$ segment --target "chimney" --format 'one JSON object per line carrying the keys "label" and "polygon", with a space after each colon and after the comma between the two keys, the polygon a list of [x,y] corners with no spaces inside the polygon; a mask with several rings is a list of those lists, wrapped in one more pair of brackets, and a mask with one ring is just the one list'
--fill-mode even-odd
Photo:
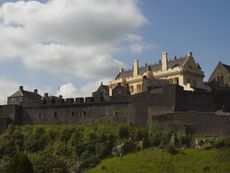
{"label": "chimney", "polygon": [[187,56],[189,57],[193,57],[191,50],[190,52],[189,50]]}
{"label": "chimney", "polygon": [[123,73],[124,72],[124,68],[121,68],[120,71],[120,73]]}
{"label": "chimney", "polygon": [[162,71],[167,71],[168,69],[168,56],[167,52],[163,52],[162,55]]}
{"label": "chimney", "polygon": [[23,86],[19,86],[19,90],[23,91]]}
{"label": "chimney", "polygon": [[134,60],[133,73],[133,77],[135,77],[139,75],[139,61],[138,60]]}
{"label": "chimney", "polygon": [[36,89],[34,89],[34,93],[37,94],[38,94],[38,90]]}
{"label": "chimney", "polygon": [[48,93],[45,93],[44,96],[45,97],[47,98],[48,97]]}

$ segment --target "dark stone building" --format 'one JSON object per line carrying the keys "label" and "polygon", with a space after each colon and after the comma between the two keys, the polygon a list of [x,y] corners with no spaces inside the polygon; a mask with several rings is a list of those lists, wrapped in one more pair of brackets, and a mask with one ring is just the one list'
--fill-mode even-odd
{"label": "dark stone building", "polygon": [[214,89],[230,89],[230,66],[222,63],[223,62],[219,62],[215,69],[211,75],[208,81],[209,86]]}
{"label": "dark stone building", "polygon": [[9,97],[8,98],[8,105],[19,105],[23,102],[39,102],[41,101],[41,97],[38,93],[37,89],[34,90],[34,92],[25,91],[23,88],[23,86],[21,86],[20,85],[19,90]]}

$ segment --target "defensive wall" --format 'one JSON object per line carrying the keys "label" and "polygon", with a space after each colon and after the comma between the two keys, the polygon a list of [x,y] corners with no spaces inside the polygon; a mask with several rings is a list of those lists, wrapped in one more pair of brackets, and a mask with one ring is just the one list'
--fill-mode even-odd
{"label": "defensive wall", "polygon": [[230,114],[228,113],[199,112],[168,112],[156,114],[154,110],[155,109],[149,108],[148,112],[149,118],[149,125],[150,129],[153,124],[159,124],[164,127],[169,128],[173,130],[178,133],[178,132],[182,131],[188,134],[198,135],[213,136],[230,136]]}
{"label": "defensive wall", "polygon": [[[144,93],[128,96],[123,95],[114,97],[108,97],[107,99],[101,98],[88,97],[84,99],[83,98],[53,99],[42,100],[38,102],[23,102],[19,105],[6,105],[0,107],[0,117],[7,117],[15,124],[87,124],[101,122],[114,122],[131,123],[141,127],[146,127],[154,121],[164,125],[169,126],[175,129],[174,124],[178,122],[180,128],[186,125],[190,126],[195,129],[195,133],[208,134],[212,135],[219,134],[230,134],[229,127],[226,123],[227,121],[229,125],[229,116],[216,116],[215,111],[223,108],[229,112],[230,94],[229,92],[212,92],[212,93],[201,91],[192,92],[184,91],[183,88],[177,85],[165,85],[154,93]],[[2,127],[6,127],[9,123],[8,119],[0,122],[4,124]],[[210,128],[214,129],[212,130],[204,130]]]}

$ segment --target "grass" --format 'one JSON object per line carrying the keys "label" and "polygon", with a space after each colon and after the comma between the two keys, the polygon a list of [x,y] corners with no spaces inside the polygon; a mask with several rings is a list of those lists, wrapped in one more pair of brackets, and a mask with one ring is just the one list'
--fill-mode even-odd
{"label": "grass", "polygon": [[92,169],[85,172],[86,173],[204,173],[230,173],[230,149],[217,149],[207,150],[189,149],[181,150],[178,154],[174,155],[170,154],[162,149],[154,148],[150,148],[152,149],[147,149],[140,152],[128,154],[122,158],[116,158],[118,157],[111,158],[104,160],[96,167]]}

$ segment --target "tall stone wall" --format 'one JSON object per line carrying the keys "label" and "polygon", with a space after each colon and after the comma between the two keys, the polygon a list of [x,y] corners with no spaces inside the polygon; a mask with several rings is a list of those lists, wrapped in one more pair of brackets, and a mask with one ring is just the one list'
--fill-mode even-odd
{"label": "tall stone wall", "polygon": [[24,106],[22,113],[22,124],[84,124],[102,122],[117,122],[130,123],[134,123],[134,118],[135,110],[133,107],[133,105],[126,102],[122,102],[120,103],[103,103],[97,104],[93,103],[89,104],[69,104],[51,105],[29,106]]}
{"label": "tall stone wall", "polygon": [[154,110],[150,107],[148,112],[149,116],[149,127],[151,127],[151,125],[155,123],[159,124],[164,127],[168,127],[177,132],[181,131],[185,131],[188,133],[197,135],[214,136],[230,136],[230,115],[224,114],[220,114],[204,112],[168,112],[157,114],[155,114]]}

